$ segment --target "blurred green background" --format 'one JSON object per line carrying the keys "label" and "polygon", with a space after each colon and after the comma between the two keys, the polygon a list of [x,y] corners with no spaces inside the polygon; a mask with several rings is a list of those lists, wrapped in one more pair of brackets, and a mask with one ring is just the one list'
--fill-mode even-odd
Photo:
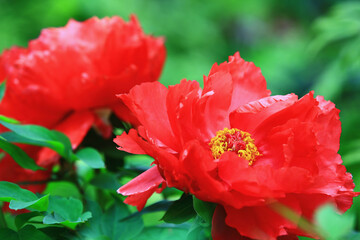
{"label": "blurred green background", "polygon": [[273,94],[285,94],[293,92],[301,96],[314,89],[316,95],[324,95],[325,99],[333,101],[340,110],[343,129],[340,152],[349,171],[353,174],[359,191],[360,170],[360,1],[329,0],[325,1],[297,0],[272,0],[222,0],[104,0],[100,1],[90,0],[0,0],[0,51],[15,45],[26,46],[28,41],[37,37],[42,28],[64,26],[69,19],[84,20],[93,16],[103,17],[117,15],[127,19],[132,12],[137,15],[146,33],[165,37],[168,55],[161,80],[165,85],[176,84],[183,78],[202,81],[202,76],[207,75],[213,63],[226,61],[228,56],[238,51],[245,60],[254,62],[262,71]]}

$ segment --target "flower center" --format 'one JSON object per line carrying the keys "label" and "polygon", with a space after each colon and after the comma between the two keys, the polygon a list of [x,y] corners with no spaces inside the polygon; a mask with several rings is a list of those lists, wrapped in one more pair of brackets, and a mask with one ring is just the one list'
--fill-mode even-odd
{"label": "flower center", "polygon": [[215,137],[212,138],[209,144],[212,154],[215,159],[219,159],[222,154],[226,151],[230,151],[237,152],[238,156],[249,161],[249,165],[252,165],[256,158],[256,157],[261,155],[258,150],[255,144],[254,145],[254,140],[248,132],[245,132],[235,128],[230,129],[226,128],[217,132]]}

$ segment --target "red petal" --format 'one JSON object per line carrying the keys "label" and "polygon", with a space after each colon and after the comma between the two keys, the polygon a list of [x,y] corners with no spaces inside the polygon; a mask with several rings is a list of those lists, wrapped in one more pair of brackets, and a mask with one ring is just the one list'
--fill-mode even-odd
{"label": "red petal", "polygon": [[126,134],[126,132],[122,133],[122,135],[118,136],[114,139],[114,142],[119,146],[118,149],[124,151],[135,154],[146,154],[144,150],[141,148],[137,142],[139,137],[136,130],[132,129],[130,129],[129,134]]}
{"label": "red petal", "polygon": [[216,133],[219,130],[230,126],[228,118],[229,108],[231,101],[231,95],[233,88],[232,89],[233,81],[231,74],[227,71],[216,71],[214,72],[210,71],[209,77],[204,77],[204,88],[200,99],[197,107],[200,109],[196,110],[202,113],[202,114],[195,113],[194,116],[198,125],[196,126],[199,128],[204,129],[203,131],[206,135],[205,141],[210,140]]}
{"label": "red petal", "polygon": [[173,86],[169,86],[169,88],[166,100],[166,104],[170,123],[174,133],[174,135],[178,137],[182,145],[188,141],[193,139],[202,134],[202,128],[194,127],[198,125],[197,124],[194,118],[195,112],[199,114],[199,111],[196,111],[196,102],[200,99],[201,89],[198,82],[194,81],[189,81],[183,80],[178,84]]}
{"label": "red petal", "polygon": [[[68,117],[58,125],[54,128],[57,130],[65,134],[70,139],[73,149],[76,149],[86,135],[88,131],[92,125],[94,121],[94,116],[92,112],[86,111],[76,112]],[[40,166],[49,167],[57,162],[57,153],[50,149],[46,148],[42,148],[39,153],[37,162]]]}
{"label": "red petal", "polygon": [[126,196],[130,196],[124,202],[137,207],[139,211],[144,207],[148,198],[156,191],[160,184],[164,183],[164,180],[160,174],[156,165],[145,172],[135,178],[120,188],[119,188],[117,192]]}
{"label": "red petal", "polygon": [[116,104],[112,107],[112,111],[115,113],[118,118],[125,122],[127,122],[131,124],[131,125],[135,127],[139,125],[141,125],[140,124],[136,117],[124,103],[120,101],[120,102]]}
{"label": "red petal", "polygon": [[119,193],[126,196],[132,195],[144,192],[155,187],[158,187],[162,182],[163,184],[164,180],[160,174],[157,168],[157,166],[154,166],[140,175],[135,178],[125,185],[118,189],[118,193]]}
{"label": "red petal", "polygon": [[223,240],[227,239],[236,240],[250,240],[249,238],[243,237],[235,230],[237,229],[232,228],[225,224],[225,221],[226,213],[224,209],[221,205],[217,205],[212,220],[212,228],[211,232],[213,240]]}
{"label": "red petal", "polygon": [[117,102],[115,94],[128,92],[133,86],[142,82],[156,81],[160,75],[166,54],[165,52],[164,39],[145,35],[134,16],[132,16],[130,21],[126,22],[118,17],[100,19],[92,18],[83,22],[70,20],[66,27],[44,29],[38,39],[31,41],[28,49],[14,48],[4,53],[0,63],[1,75],[7,78],[7,92],[5,102],[11,101],[10,106],[6,108],[7,115],[28,123],[37,124],[52,128],[55,123],[71,110],[79,110],[110,107]]}
{"label": "red petal", "polygon": [[329,101],[325,101],[322,96],[317,96],[316,99],[318,102],[319,114],[316,119],[316,129],[318,141],[323,145],[330,149],[331,149],[337,152],[339,148],[340,144],[341,124],[339,114],[339,110],[335,108],[335,104]]}
{"label": "red petal", "polygon": [[[276,240],[280,236],[289,234],[288,231],[290,231],[290,234],[292,229],[297,230],[297,225],[292,223],[274,210],[275,209],[273,204],[265,206],[251,207],[245,207],[240,209],[236,209],[228,206],[224,206],[227,215],[225,220],[226,224],[231,227],[236,228],[238,232],[242,235],[253,239],[270,240]],[[280,204],[282,204],[290,208],[297,213],[301,214],[300,206],[295,198],[290,198],[285,200],[281,200]]]}
{"label": "red petal", "polygon": [[297,96],[293,94],[287,94],[289,95],[282,96],[280,95],[263,98],[249,103],[241,106],[234,111],[230,115],[230,121],[231,127],[236,128],[252,133],[258,125],[262,123],[267,118],[271,116],[275,113],[293,104],[297,101]]}
{"label": "red petal", "polygon": [[266,97],[270,95],[270,91],[266,89],[266,82],[263,76],[262,76],[260,68],[256,67],[252,62],[247,62],[243,60],[237,51],[233,56],[229,56],[229,62],[223,63],[218,66],[214,65],[210,71],[209,76],[217,72],[221,72],[222,71],[230,73],[233,83],[233,87],[231,104],[229,112],[231,112],[240,106],[247,103]]}
{"label": "red petal", "polygon": [[204,149],[199,141],[195,140],[187,143],[183,152],[179,159],[183,163],[185,171],[186,171],[189,177],[185,178],[184,185],[187,185],[188,190],[195,195],[200,199],[206,201],[210,201],[214,202],[223,198],[227,195],[229,195],[227,187],[223,183],[217,179],[216,172],[216,164],[210,152]]}
{"label": "red petal", "polygon": [[172,131],[168,117],[166,105],[166,99],[168,91],[166,87],[158,82],[152,83],[144,83],[133,88],[130,90],[129,94],[125,94],[119,95],[121,99],[127,106],[136,116],[139,122],[143,125],[151,139],[157,139],[156,144],[159,146],[167,146],[173,149],[173,150],[177,150],[178,148],[176,139]]}

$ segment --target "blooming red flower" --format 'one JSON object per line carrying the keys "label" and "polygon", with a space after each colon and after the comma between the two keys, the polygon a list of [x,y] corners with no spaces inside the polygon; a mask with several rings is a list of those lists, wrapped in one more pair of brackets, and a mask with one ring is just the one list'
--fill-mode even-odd
{"label": "blooming red flower", "polygon": [[140,124],[136,130],[132,129],[113,140],[119,145],[118,149],[137,154],[147,154],[154,157],[156,165],[147,171],[120,188],[118,192],[126,196],[126,203],[137,206],[140,211],[149,197],[163,185],[176,188],[194,194],[198,199],[218,204],[213,217],[212,235],[214,240],[225,239],[254,239],[271,240],[279,238],[284,239],[297,239],[295,235],[311,235],[301,230],[296,224],[281,216],[275,209],[279,204],[290,208],[300,216],[312,221],[314,216],[314,211],[322,204],[332,202],[342,211],[346,211],[352,204],[355,193],[351,174],[347,173],[338,152],[341,129],[339,118],[339,112],[332,103],[319,96],[314,98],[312,91],[300,99],[294,94],[271,96],[266,87],[266,82],[259,69],[252,62],[246,62],[236,53],[229,61],[212,67],[208,77],[204,77],[204,88],[200,89],[198,82],[182,80],[179,84],[167,88],[159,83],[145,83],[135,87],[127,94],[118,95],[137,118]]}
{"label": "blooming red flower", "polygon": [[[73,149],[78,146],[93,124],[106,137],[111,137],[111,127],[107,122],[108,115],[113,111],[124,120],[130,120],[124,112],[127,108],[119,102],[114,94],[128,92],[130,88],[139,83],[156,81],[160,75],[166,54],[163,38],[156,38],[144,34],[135,16],[132,16],[128,23],[118,17],[99,19],[95,17],[83,22],[70,20],[65,27],[44,29],[38,39],[29,42],[28,48],[15,47],[5,51],[0,58],[0,81],[6,80],[6,93],[0,105],[0,114],[17,119],[25,124],[35,124],[58,130],[66,134],[71,139]],[[45,172],[41,171],[34,172],[20,168],[9,156],[5,156],[0,163],[0,180],[16,182],[31,181],[41,181],[49,177],[50,171]],[[58,155],[48,149],[28,146],[23,148],[42,167],[48,168],[58,161]],[[39,192],[43,190],[44,185],[26,186],[31,190]],[[6,130],[2,128],[0,132]]]}

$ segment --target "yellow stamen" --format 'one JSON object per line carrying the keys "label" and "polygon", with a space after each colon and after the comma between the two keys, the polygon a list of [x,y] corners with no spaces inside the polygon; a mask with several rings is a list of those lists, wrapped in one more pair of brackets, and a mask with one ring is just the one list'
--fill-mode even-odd
{"label": "yellow stamen", "polygon": [[250,133],[239,130],[240,129],[233,128],[231,129],[225,128],[217,132],[215,137],[212,138],[209,144],[212,154],[215,159],[219,159],[225,151],[230,151],[237,152],[238,156],[249,161],[249,165],[252,165],[255,160],[257,156],[261,156],[255,144],[254,143],[254,139],[252,139]]}

